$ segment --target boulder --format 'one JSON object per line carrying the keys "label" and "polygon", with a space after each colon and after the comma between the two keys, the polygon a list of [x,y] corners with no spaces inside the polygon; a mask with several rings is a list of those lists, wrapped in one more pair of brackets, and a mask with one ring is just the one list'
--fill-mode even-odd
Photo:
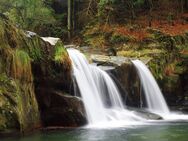
{"label": "boulder", "polygon": [[[136,68],[134,66],[131,61],[131,58],[128,58],[120,56],[115,56],[95,55],[91,54],[93,55],[90,55],[90,58],[92,61],[94,63],[99,67],[107,72],[112,78],[116,83],[116,84],[118,87],[122,96],[123,100],[126,105],[137,107],[143,106],[143,101],[140,96],[142,89],[141,89],[139,76],[138,76]],[[147,61],[149,60],[144,60],[145,63],[149,62]]]}
{"label": "boulder", "polygon": [[103,55],[93,54],[91,55],[90,56],[90,60],[94,63],[95,63],[99,66],[113,66],[117,67],[115,66],[120,66],[125,63],[130,62],[130,59],[125,57],[119,56],[111,56]]}
{"label": "boulder", "polygon": [[32,70],[31,68],[32,60],[25,48],[29,48],[33,41],[31,38],[27,37],[25,33],[21,30],[14,26],[8,19],[1,15],[0,16],[0,62],[0,112],[0,130],[3,132],[7,130],[16,130],[22,133],[33,130],[34,129],[40,127],[40,116],[34,90],[34,86]]}
{"label": "boulder", "polygon": [[31,131],[42,126],[77,126],[82,125],[87,122],[82,107],[81,100],[74,97],[69,97],[62,94],[66,93],[69,94],[73,83],[71,74],[72,70],[71,63],[68,54],[61,41],[56,41],[54,46],[45,41],[35,33],[19,29],[15,26],[6,18],[0,14],[0,79],[0,134],[10,130],[14,132],[16,131],[22,133]]}
{"label": "boulder", "polygon": [[144,109],[132,108],[128,107],[129,110],[134,111],[135,114],[145,119],[150,120],[162,120],[163,118],[161,116],[154,113],[152,113]]}
{"label": "boulder", "polygon": [[82,100],[80,98],[73,96],[68,95],[63,93],[51,90],[52,91],[47,91],[43,90],[43,92],[41,91],[38,96],[38,99],[40,99],[39,104],[39,105],[41,112],[41,117],[44,127],[51,127],[49,126],[56,127],[78,127],[86,124],[87,122],[86,115]]}
{"label": "boulder", "polygon": [[[144,102],[143,103],[144,99],[143,97],[141,98],[142,89],[141,86],[139,77],[136,69],[132,63],[131,61],[127,61],[129,62],[125,62],[119,66],[115,67],[115,69],[109,70],[108,73],[115,77],[115,79],[121,87],[121,93],[123,100],[125,103],[127,105],[135,107],[139,107],[143,106]],[[123,88],[123,92],[122,90]]]}

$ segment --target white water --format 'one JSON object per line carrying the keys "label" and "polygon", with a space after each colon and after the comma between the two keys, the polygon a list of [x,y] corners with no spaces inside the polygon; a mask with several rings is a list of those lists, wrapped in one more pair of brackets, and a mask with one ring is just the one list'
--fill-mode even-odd
{"label": "white water", "polygon": [[[118,90],[117,87],[113,81],[105,71],[99,69],[98,67],[90,65],[84,55],[77,50],[73,49],[68,49],[68,52],[73,64],[73,72],[77,82],[84,104],[86,111],[89,124],[89,126],[94,127],[118,127],[126,125],[131,125],[136,123],[140,124],[145,120],[138,116],[133,112],[126,109],[125,108]],[[108,100],[109,105],[106,104],[107,97],[109,97]]]}
{"label": "white water", "polygon": [[177,121],[182,120],[187,121],[188,119],[188,115],[185,115],[180,112],[179,113],[171,112],[168,107],[166,102],[160,89],[155,79],[152,74],[148,68],[144,63],[139,60],[135,60],[133,61],[132,61],[136,68],[137,68],[139,76],[141,80],[142,85],[144,90],[147,104],[148,108],[149,111],[157,114],[163,117],[164,121]]}
{"label": "white water", "polygon": [[[87,60],[83,54],[79,51],[75,49],[68,49],[69,55],[72,61],[73,68],[73,72],[77,82],[83,101],[86,111],[87,117],[89,124],[87,127],[102,128],[109,128],[124,127],[124,126],[128,127],[132,125],[136,125],[151,124],[151,120],[147,121],[147,120],[143,118],[138,116],[136,112],[127,110],[123,103],[120,95],[116,85],[109,75],[104,71],[95,66],[89,64]],[[175,113],[171,113],[159,88],[154,78],[149,70],[145,64],[138,60],[132,61],[138,70],[143,86],[146,96],[147,103],[148,105],[148,109],[152,112],[158,114],[164,118],[164,121],[184,120],[188,121],[188,116],[180,114]]]}
{"label": "white water", "polygon": [[132,61],[136,68],[137,68],[139,76],[141,81],[142,87],[143,87],[146,99],[146,101],[149,111],[152,112],[162,115],[166,115],[170,113],[169,109],[158,85],[155,79],[150,71],[144,63],[139,60],[135,60],[133,61]]}

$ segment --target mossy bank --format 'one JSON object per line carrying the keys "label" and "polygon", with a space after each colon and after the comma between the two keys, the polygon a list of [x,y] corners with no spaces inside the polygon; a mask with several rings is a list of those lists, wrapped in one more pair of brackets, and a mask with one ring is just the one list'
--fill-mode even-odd
{"label": "mossy bank", "polygon": [[[48,99],[49,95],[51,95],[50,91],[57,91],[62,94],[62,96],[69,93],[71,82],[71,63],[68,54],[61,41],[60,41],[54,46],[42,40],[39,36],[34,33],[24,31],[18,28],[9,21],[5,16],[1,14],[0,17],[0,132],[3,133],[16,132],[24,133],[28,132],[45,125],[44,121],[48,122],[52,119],[43,120],[48,113],[43,107],[45,106],[44,99]],[[77,124],[70,121],[69,127],[72,124],[76,125]],[[53,127],[59,124],[54,124],[51,122]],[[50,103],[48,103],[48,107],[50,110]],[[60,105],[56,105],[56,108],[62,106]],[[55,115],[53,115],[57,118],[62,118]],[[65,113],[61,116],[66,116],[66,111]],[[58,126],[64,126],[62,122],[62,124]],[[43,114],[45,111],[45,117]],[[70,109],[69,105],[67,108]],[[63,100],[66,98],[62,98]]]}

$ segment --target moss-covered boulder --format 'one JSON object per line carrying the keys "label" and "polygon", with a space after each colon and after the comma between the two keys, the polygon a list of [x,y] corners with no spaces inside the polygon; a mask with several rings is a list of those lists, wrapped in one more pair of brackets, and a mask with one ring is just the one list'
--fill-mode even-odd
{"label": "moss-covered boulder", "polygon": [[25,33],[21,30],[12,25],[4,16],[0,16],[0,79],[1,83],[0,90],[0,112],[1,118],[0,125],[2,131],[9,129],[16,129],[22,132],[29,131],[40,126],[40,118],[38,109],[38,105],[35,96],[33,79],[32,68],[31,70],[32,59],[26,49],[28,47],[27,40]]}
{"label": "moss-covered boulder", "polygon": [[4,131],[6,129],[12,129],[16,128],[19,129],[20,127],[18,116],[20,116],[17,114],[18,110],[16,107],[18,102],[19,97],[18,93],[20,92],[17,83],[13,80],[12,80],[5,75],[6,74],[1,74],[0,77],[0,112],[0,131]]}
{"label": "moss-covered boulder", "polygon": [[57,127],[61,126],[62,127],[77,127],[86,124],[86,118],[84,112],[83,104],[81,100],[80,100],[75,97],[71,96],[71,93],[73,93],[73,86],[72,73],[71,62],[67,52],[62,43],[59,40],[55,46],[51,46],[48,48],[50,54],[43,58],[40,62],[36,61],[33,62],[33,72],[34,76],[35,88],[36,95],[38,102],[41,115],[41,120],[44,127],[48,127],[50,126]]}
{"label": "moss-covered boulder", "polygon": [[[52,103],[56,103],[57,97],[52,91],[57,91],[63,94],[70,92],[72,82],[71,73],[71,62],[69,58],[68,54],[61,41],[58,41],[54,46],[44,40],[36,34],[31,32],[27,32],[20,29],[15,26],[4,16],[0,14],[0,85],[0,132],[8,131],[10,130],[14,131],[16,130],[22,133],[26,132],[45,125],[50,126],[75,126],[77,118],[75,115],[71,118],[65,118],[71,116],[70,112],[63,112],[68,110],[70,105],[66,107],[59,105],[58,104],[58,108],[54,106],[54,113],[57,113],[56,109],[60,108],[64,109],[60,113],[61,117],[57,114],[52,114],[52,112],[42,107],[46,104],[45,99],[50,97],[54,98]],[[72,108],[75,113],[80,110],[78,105]],[[66,101],[63,99],[59,99],[61,104]],[[63,122],[52,122],[51,119],[57,120]],[[53,117],[48,120],[44,118],[49,116]],[[66,120],[70,124],[66,125]],[[41,120],[45,120],[45,122],[41,122]],[[79,116],[81,117],[86,118],[83,116]]]}

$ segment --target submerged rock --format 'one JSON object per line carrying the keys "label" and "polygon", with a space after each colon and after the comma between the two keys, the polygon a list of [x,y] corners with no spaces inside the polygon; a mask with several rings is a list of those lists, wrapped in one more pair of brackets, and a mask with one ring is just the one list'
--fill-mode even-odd
{"label": "submerged rock", "polygon": [[161,116],[154,113],[152,113],[144,109],[132,108],[129,107],[128,109],[132,111],[134,111],[135,114],[145,119],[150,120],[162,120],[163,118]]}

